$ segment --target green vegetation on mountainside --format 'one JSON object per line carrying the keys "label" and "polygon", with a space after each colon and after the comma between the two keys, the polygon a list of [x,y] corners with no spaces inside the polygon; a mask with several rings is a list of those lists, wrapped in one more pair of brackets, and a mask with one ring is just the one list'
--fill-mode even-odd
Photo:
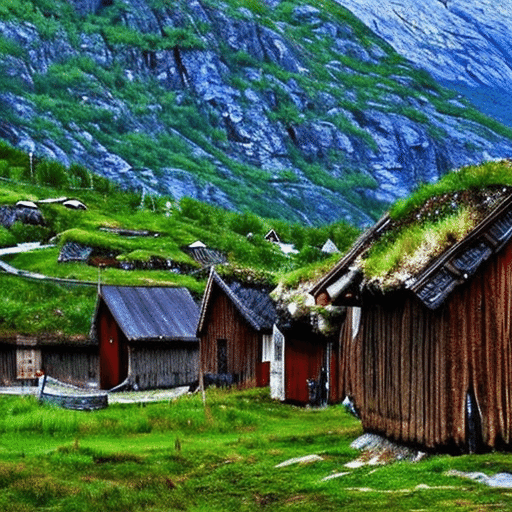
{"label": "green vegetation on mountainside", "polygon": [[[129,163],[135,170],[152,169],[158,179],[171,168],[191,172],[200,184],[211,183],[223,191],[236,206],[264,216],[288,217],[301,200],[292,194],[283,201],[277,189],[280,183],[293,184],[303,180],[340,194],[354,206],[377,218],[382,212],[384,205],[360,191],[377,187],[376,179],[347,157],[345,149],[333,149],[313,157],[304,153],[294,138],[298,129],[313,120],[330,124],[357,141],[362,151],[374,152],[378,149],[371,133],[364,126],[364,111],[370,108],[384,113],[395,112],[425,126],[434,138],[442,139],[446,133],[417,105],[426,102],[435,110],[486,126],[502,135],[512,138],[512,131],[466,105],[450,103],[455,95],[437,85],[427,73],[414,68],[334,0],[311,0],[310,5],[319,9],[316,23],[303,23],[294,15],[294,9],[304,4],[296,0],[282,1],[273,10],[262,0],[228,1],[221,7],[227,16],[270,28],[286,40],[304,62],[308,72],[288,71],[268,58],[258,59],[242,50],[236,51],[214,37],[208,22],[195,19],[187,2],[176,2],[179,23],[167,13],[170,3],[164,0],[151,0],[150,7],[170,24],[158,31],[127,21],[137,16],[130,5],[115,1],[82,19],[66,0],[42,1],[11,0],[0,6],[0,20],[30,22],[45,42],[64,41],[73,49],[33,77],[30,87],[6,71],[0,78],[0,92],[14,92],[28,99],[37,107],[29,122],[21,117],[16,121],[29,130],[37,142],[52,140],[66,152],[78,142],[87,150],[97,142]],[[219,110],[200,99],[190,87],[168,86],[151,73],[159,52],[174,51],[211,50],[222,60],[229,85],[239,98],[240,106],[248,102],[243,93],[251,89],[274,99],[272,108],[265,115],[278,131],[291,133],[284,168],[266,169],[243,158],[229,139],[229,134]],[[88,52],[81,52],[82,34],[105,43],[114,58],[108,65],[100,65]],[[322,29],[332,21],[339,22],[357,42],[345,50],[337,48],[328,32]],[[28,50],[10,39],[0,36],[0,54],[28,61]],[[143,78],[128,76],[125,61],[131,53],[151,62]],[[324,109],[325,94],[334,99],[337,108]],[[214,11],[219,9],[219,2],[208,0],[203,3]],[[376,51],[377,57],[361,56],[365,51]],[[64,132],[74,133],[73,144]],[[297,85],[297,98],[289,92]]]}

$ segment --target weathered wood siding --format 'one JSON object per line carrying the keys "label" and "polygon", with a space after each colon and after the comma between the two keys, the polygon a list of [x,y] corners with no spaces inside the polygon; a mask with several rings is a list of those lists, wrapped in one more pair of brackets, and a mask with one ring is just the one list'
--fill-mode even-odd
{"label": "weathered wood siding", "polygon": [[340,376],[342,363],[342,345],[338,340],[331,343],[331,348],[329,372],[329,394],[328,401],[330,404],[334,404],[342,402],[346,395],[344,391],[341,387],[341,380]]}
{"label": "weathered wood siding", "polygon": [[216,288],[213,292],[212,303],[205,320],[205,327],[200,340],[201,368],[202,372],[215,374],[219,373],[217,357],[217,340],[226,340],[227,356],[227,373],[233,374],[242,388],[256,387],[268,378],[263,378],[264,367],[258,368],[262,359],[262,335],[253,329],[237,310],[229,299]]}
{"label": "weathered wood siding", "polygon": [[199,350],[198,343],[191,342],[184,344],[174,344],[168,347],[153,345],[143,346],[143,344],[131,347],[129,351],[129,361],[130,377],[139,389],[149,389],[161,387],[172,387],[189,385],[198,380],[198,368]]}
{"label": "weathered wood siding", "polygon": [[411,295],[389,298],[382,304],[369,304],[367,300],[363,307],[359,331],[353,337],[352,318],[357,308],[350,308],[341,332],[342,358],[338,387],[354,399],[365,429],[378,432],[394,439],[427,447],[467,448],[466,399],[468,393],[474,393],[481,419],[483,443],[489,447],[501,447],[512,444],[512,351],[511,328],[512,300],[512,249],[505,250],[483,266],[468,284],[458,287],[452,294],[445,305],[434,311],[429,310]]}
{"label": "weathered wood siding", "polygon": [[5,345],[1,344],[0,347],[0,384],[4,386],[15,385],[16,383],[17,370],[16,365],[16,346],[10,345]]}
{"label": "weathered wood siding", "polygon": [[79,386],[91,383],[99,384],[99,360],[98,347],[78,347],[67,346],[63,347],[42,347],[42,365],[44,373],[60,381]]}
{"label": "weathered wood siding", "polygon": [[[99,358],[97,346],[79,347],[68,345],[63,346],[49,345],[41,345],[37,347],[41,354],[41,369],[45,374],[67,383],[78,385],[83,385],[92,382],[98,383],[99,371]],[[16,359],[17,351],[16,345],[10,344],[0,344],[0,386],[19,385],[22,381],[17,378],[17,363]]]}

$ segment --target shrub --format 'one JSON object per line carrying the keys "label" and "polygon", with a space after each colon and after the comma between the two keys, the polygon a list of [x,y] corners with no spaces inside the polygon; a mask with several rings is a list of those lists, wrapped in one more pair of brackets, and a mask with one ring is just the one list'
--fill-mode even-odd
{"label": "shrub", "polygon": [[14,235],[6,228],[2,226],[0,226],[0,247],[10,247],[16,245],[17,241]]}
{"label": "shrub", "polygon": [[67,172],[64,166],[56,162],[52,161],[43,160],[37,164],[35,170],[35,175],[37,183],[57,188],[64,188],[69,186],[69,180]]}
{"label": "shrub", "polygon": [[163,28],[164,36],[161,45],[161,49],[178,47],[182,49],[205,49],[205,43],[189,29],[170,27]]}
{"label": "shrub", "polygon": [[239,234],[244,236],[249,233],[258,234],[262,234],[264,230],[264,227],[261,219],[257,216],[251,213],[246,211],[241,215],[234,216],[230,222],[230,228],[235,232]]}
{"label": "shrub", "polygon": [[13,237],[17,243],[36,242],[38,241],[41,242],[48,240],[50,233],[49,228],[43,226],[27,224],[20,222],[15,222],[10,230]]}
{"label": "shrub", "polygon": [[319,249],[315,247],[309,246],[305,246],[296,256],[296,261],[301,265],[305,265],[325,259],[331,255],[324,253]]}

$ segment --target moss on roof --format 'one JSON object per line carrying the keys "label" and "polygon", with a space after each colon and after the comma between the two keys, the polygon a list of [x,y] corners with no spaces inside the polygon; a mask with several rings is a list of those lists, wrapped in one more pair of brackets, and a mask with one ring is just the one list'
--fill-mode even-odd
{"label": "moss on roof", "polygon": [[408,198],[397,202],[389,212],[390,222],[371,242],[370,246],[359,255],[356,264],[363,272],[367,280],[385,289],[397,287],[426,267],[432,261],[450,247],[459,242],[484,218],[512,193],[512,165],[510,160],[491,162],[476,166],[470,166],[451,172],[436,183],[422,186]]}

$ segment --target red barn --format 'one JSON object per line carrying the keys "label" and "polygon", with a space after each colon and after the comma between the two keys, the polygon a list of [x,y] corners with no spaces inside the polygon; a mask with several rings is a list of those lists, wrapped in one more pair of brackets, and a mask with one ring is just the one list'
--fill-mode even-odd
{"label": "red barn", "polygon": [[[364,430],[382,434],[397,441],[437,450],[475,451],[479,449],[500,448],[511,449],[512,440],[512,193],[509,188],[496,187],[471,193],[472,201],[477,201],[478,221],[472,229],[459,239],[453,239],[441,253],[427,259],[395,285],[384,287],[367,277],[360,265],[373,245],[385,234],[391,235],[394,222],[387,214],[375,226],[360,237],[351,250],[311,291],[318,304],[336,303],[348,306],[347,318],[341,328],[339,358],[341,362],[338,383],[340,392],[351,397],[360,415]],[[436,199],[453,210],[457,194]]]}
{"label": "red barn", "polygon": [[120,386],[135,389],[148,389],[160,387],[172,387],[190,384],[198,380],[198,341],[196,334],[199,310],[188,290],[184,288],[156,287],[102,286],[100,290],[93,324],[99,340],[100,370],[100,387],[105,390]]}

